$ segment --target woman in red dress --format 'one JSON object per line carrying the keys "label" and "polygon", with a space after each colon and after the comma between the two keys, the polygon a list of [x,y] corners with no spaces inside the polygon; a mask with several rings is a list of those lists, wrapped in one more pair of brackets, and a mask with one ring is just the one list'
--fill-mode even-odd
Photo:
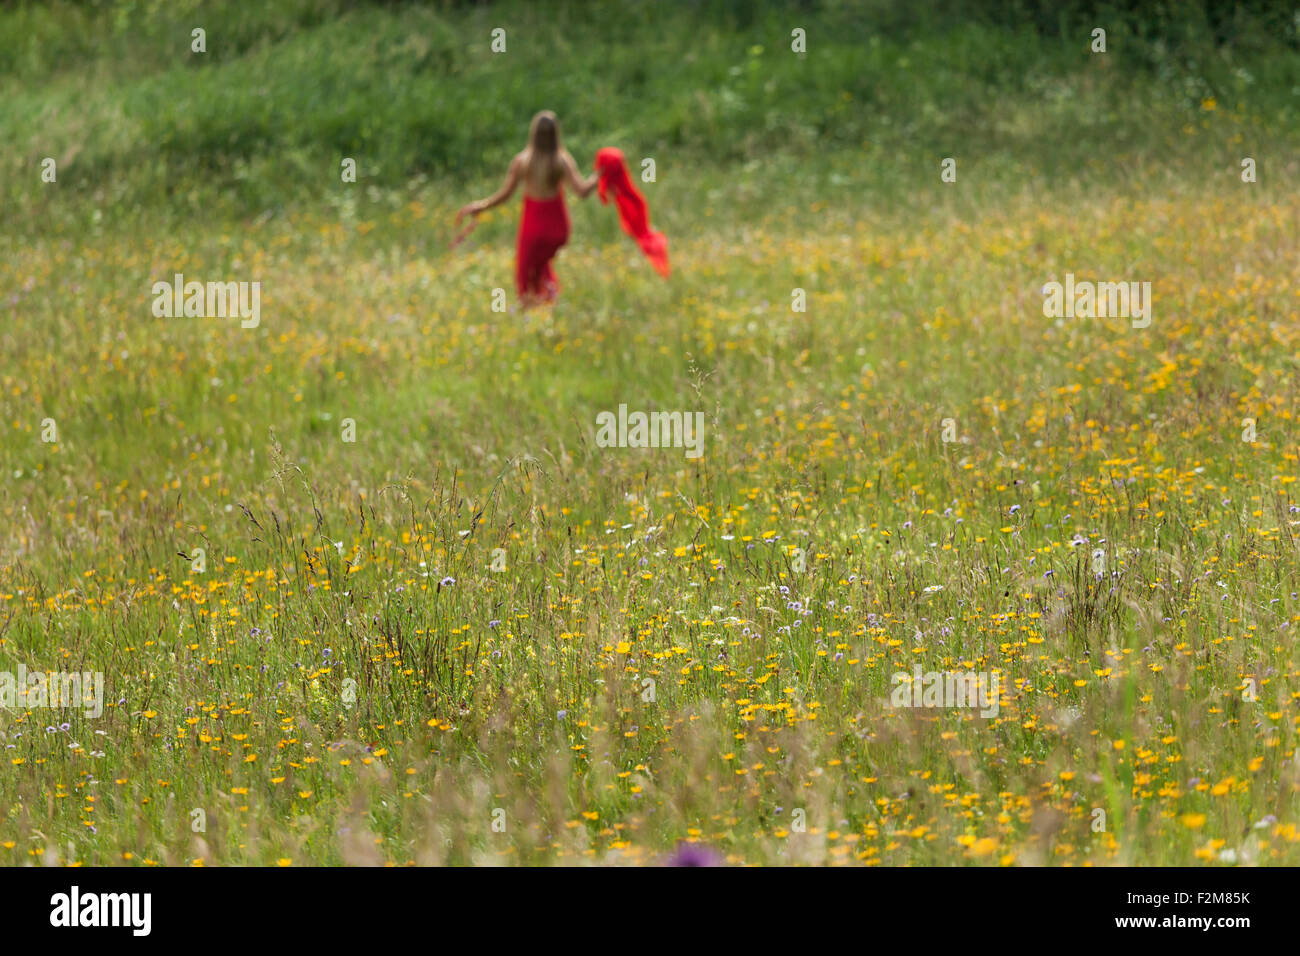
{"label": "woman in red dress", "polygon": [[599,177],[581,178],[576,163],[562,144],[555,114],[544,110],[532,119],[527,147],[512,159],[503,185],[493,196],[466,205],[457,213],[457,222],[465,215],[474,216],[503,202],[512,195],[517,184],[522,180],[524,187],[523,213],[517,240],[516,289],[523,306],[552,301],[558,292],[558,282],[550,262],[569,237],[570,224],[561,186],[567,183],[580,198],[586,198],[597,186]]}

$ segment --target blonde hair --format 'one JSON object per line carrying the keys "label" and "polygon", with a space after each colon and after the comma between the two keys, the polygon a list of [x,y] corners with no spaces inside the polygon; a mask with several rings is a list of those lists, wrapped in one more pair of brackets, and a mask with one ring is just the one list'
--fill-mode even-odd
{"label": "blonde hair", "polygon": [[555,113],[549,110],[544,110],[537,113],[531,121],[528,144],[524,152],[526,169],[531,172],[536,171],[548,186],[554,186],[563,178],[563,168],[561,164],[562,147],[558,122]]}

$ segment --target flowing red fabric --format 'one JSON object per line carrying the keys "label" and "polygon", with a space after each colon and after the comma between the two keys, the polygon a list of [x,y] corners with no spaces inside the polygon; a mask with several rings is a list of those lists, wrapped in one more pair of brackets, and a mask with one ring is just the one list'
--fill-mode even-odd
{"label": "flowing red fabric", "polygon": [[524,198],[523,211],[517,242],[516,285],[519,297],[549,301],[558,295],[559,285],[551,261],[560,248],[566,244],[570,231],[570,223],[562,193],[551,199]]}
{"label": "flowing red fabric", "polygon": [[608,193],[613,193],[621,225],[625,232],[636,240],[657,271],[666,278],[670,273],[666,236],[651,229],[646,201],[631,179],[622,152],[615,148],[602,148],[596,154],[595,167],[599,175],[598,190],[602,203],[608,204]]}

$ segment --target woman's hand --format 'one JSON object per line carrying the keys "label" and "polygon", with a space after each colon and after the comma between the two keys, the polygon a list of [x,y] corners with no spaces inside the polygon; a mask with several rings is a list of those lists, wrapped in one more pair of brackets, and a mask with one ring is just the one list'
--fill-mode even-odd
{"label": "woman's hand", "polygon": [[466,215],[473,216],[477,216],[482,210],[482,205],[480,201],[475,201],[468,204],[460,209],[457,214],[455,220],[458,225]]}

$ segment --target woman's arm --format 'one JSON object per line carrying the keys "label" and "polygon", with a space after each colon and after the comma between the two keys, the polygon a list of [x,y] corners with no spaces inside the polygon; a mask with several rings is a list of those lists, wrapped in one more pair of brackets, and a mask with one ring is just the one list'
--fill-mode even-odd
{"label": "woman's arm", "polygon": [[571,189],[581,198],[585,199],[597,187],[599,180],[598,174],[594,174],[587,180],[582,179],[576,164],[571,155],[566,152],[563,158],[566,180]]}
{"label": "woman's arm", "polygon": [[457,212],[456,222],[466,215],[475,215],[499,205],[510,197],[513,193],[519,180],[521,163],[520,157],[516,156],[512,160],[508,169],[505,181],[500,189],[488,198],[470,203]]}

